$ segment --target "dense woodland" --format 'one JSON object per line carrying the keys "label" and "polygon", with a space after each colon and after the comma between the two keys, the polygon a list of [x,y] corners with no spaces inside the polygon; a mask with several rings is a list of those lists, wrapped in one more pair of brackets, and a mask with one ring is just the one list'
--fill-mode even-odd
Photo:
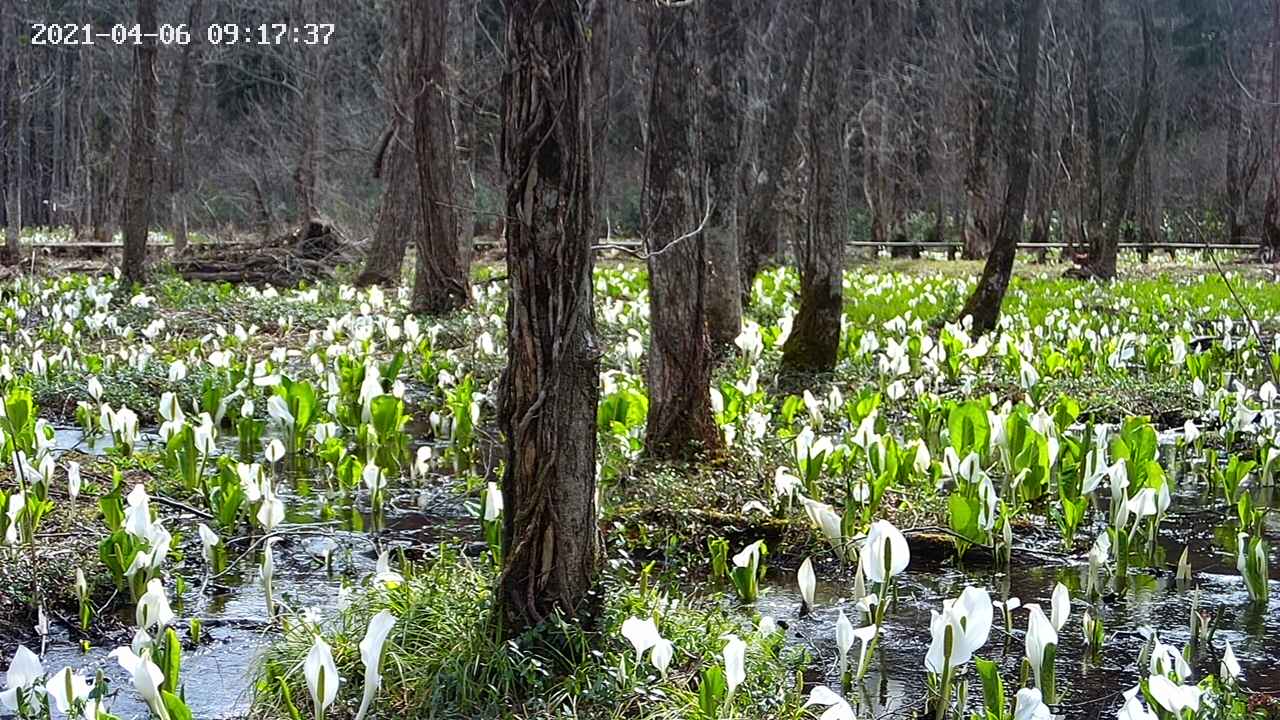
{"label": "dense woodland", "polygon": [[[294,0],[251,3],[224,0],[5,2],[3,117],[5,216],[8,227],[70,225],[83,237],[106,238],[122,226],[129,193],[128,154],[142,120],[155,140],[150,226],[158,230],[275,234],[318,212],[359,237],[385,238],[415,215],[400,193],[412,193],[414,82],[428,74],[449,122],[448,132],[431,137],[433,154],[451,154],[458,236],[500,236],[503,212],[502,119],[505,8],[501,0],[451,0],[415,10],[412,3]],[[713,198],[709,227],[735,226],[744,268],[814,230],[810,226],[831,191],[843,237],[885,243],[956,240],[967,257],[983,257],[997,236],[1014,145],[1024,119],[1017,102],[1019,30],[1024,3],[989,0],[948,3],[866,0],[824,8],[821,2],[722,1],[678,10],[691,47],[677,60],[684,118],[696,126],[694,199]],[[1075,0],[1045,4],[1037,88],[1029,119],[1031,161],[1025,212],[1026,240],[1064,242],[1083,252],[1111,234],[1131,242],[1195,241],[1202,230],[1216,242],[1280,243],[1276,201],[1280,10],[1269,0]],[[653,79],[664,58],[654,49],[663,11],[643,2],[601,2],[587,10],[590,40],[593,132],[602,235],[644,236],[645,149],[662,126]],[[153,56],[130,44],[31,46],[22,41],[35,23],[186,24],[194,29],[191,44],[159,46]],[[209,44],[208,25],[333,22],[329,44]],[[140,63],[152,69],[154,98],[139,118],[130,106]],[[418,32],[443,32],[439,57],[411,56]],[[822,77],[823,42],[836,42],[835,77]],[[422,62],[441,61],[437,77]]]}

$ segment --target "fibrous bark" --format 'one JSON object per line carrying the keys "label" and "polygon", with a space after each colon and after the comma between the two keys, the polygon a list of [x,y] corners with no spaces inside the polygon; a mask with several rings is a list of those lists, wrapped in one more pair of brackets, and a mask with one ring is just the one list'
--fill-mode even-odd
{"label": "fibrous bark", "polygon": [[504,567],[499,581],[498,601],[505,634],[512,635],[536,625],[555,612],[580,617],[595,611],[589,601],[602,559],[595,491],[596,433],[599,357],[594,325],[592,278],[593,207],[588,43],[581,5],[575,0],[514,0],[509,6],[505,45],[510,68],[506,77],[503,146],[507,184],[508,354],[504,383],[502,420],[509,448],[504,471]]}
{"label": "fibrous bark", "polygon": [[842,282],[845,236],[847,224],[840,196],[839,167],[843,125],[839,108],[844,80],[841,64],[846,50],[848,15],[844,10],[849,4],[846,0],[811,0],[814,17],[820,17],[823,30],[815,52],[813,94],[811,105],[811,207],[808,237],[797,242],[797,262],[800,273],[799,308],[784,346],[781,367],[788,371],[816,372],[834,370],[839,343],[842,313]]}
{"label": "fibrous bark", "polygon": [[1009,152],[1009,178],[997,237],[977,286],[961,312],[961,319],[967,316],[972,318],[971,332],[977,335],[992,330],[996,325],[1003,299],[1009,283],[1018,244],[1021,239],[1028,191],[1027,186],[1031,171],[1034,142],[1034,120],[1040,50],[1045,0],[1023,0],[1018,56],[1018,79],[1016,107],[1013,112]]}
{"label": "fibrous bark", "polygon": [[742,309],[738,247],[738,178],[742,114],[739,101],[738,78],[745,47],[744,6],[731,0],[715,0],[704,5],[703,14],[707,61],[702,134],[711,209],[706,229],[707,291],[706,317],[709,340],[715,349],[730,348],[741,330]]}
{"label": "fibrous bark", "polygon": [[419,234],[417,249],[419,256],[411,307],[414,312],[438,315],[460,308],[469,302],[469,276],[459,245],[454,196],[454,146],[445,60],[446,52],[447,2],[415,3],[416,76],[421,79],[421,87],[415,91],[414,122],[414,138],[424,232]]}
{"label": "fibrous bark", "polygon": [[157,78],[155,73],[157,20],[156,13],[156,0],[138,0],[137,19],[143,37],[134,50],[134,81],[131,105],[131,135],[123,223],[123,248],[122,278],[126,285],[147,282],[147,239],[151,216],[157,124],[156,107]]}
{"label": "fibrous bark", "polygon": [[647,369],[649,407],[645,442],[647,453],[658,458],[685,457],[701,446],[702,450],[717,451],[722,442],[711,411],[709,391],[711,356],[705,321],[705,264],[704,237],[698,230],[701,206],[694,147],[695,111],[691,68],[696,67],[691,36],[696,16],[689,7],[660,7],[650,10],[649,42],[654,63],[649,110],[648,178],[643,204],[645,235],[649,245],[648,265],[651,303],[650,350]]}

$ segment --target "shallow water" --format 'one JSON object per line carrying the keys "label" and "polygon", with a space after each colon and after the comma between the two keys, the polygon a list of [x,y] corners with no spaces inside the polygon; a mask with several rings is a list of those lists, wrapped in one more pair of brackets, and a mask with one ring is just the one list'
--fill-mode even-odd
{"label": "shallow water", "polygon": [[[1136,683],[1141,626],[1153,626],[1164,640],[1180,647],[1187,642],[1192,593],[1174,581],[1174,568],[1186,546],[1203,612],[1222,612],[1213,650],[1202,650],[1195,667],[1199,673],[1215,671],[1224,639],[1230,641],[1244,669],[1246,686],[1256,690],[1280,691],[1280,584],[1273,580],[1270,606],[1254,608],[1234,567],[1235,514],[1200,485],[1185,480],[1162,527],[1153,569],[1133,566],[1125,590],[1087,608],[1105,622],[1108,637],[1099,663],[1088,662],[1079,619],[1087,605],[1075,598],[1070,619],[1061,632],[1057,666],[1063,713],[1072,718],[1113,717],[1121,692]],[[386,515],[376,519],[365,506],[323,521],[324,498],[301,479],[286,490],[287,522],[297,529],[275,545],[277,602],[333,613],[342,583],[359,583],[373,571],[377,548],[403,549],[411,558],[425,555],[442,540],[478,538],[476,521],[458,498],[440,489],[412,490],[389,496]],[[1047,607],[1053,586],[1063,581],[1077,597],[1086,580],[1084,554],[1059,552],[1056,528],[1041,528],[1014,542],[1030,545],[1015,552],[1009,573],[994,573],[982,558],[972,557],[966,567],[919,557],[899,580],[897,602],[888,617],[866,678],[848,693],[860,716],[906,716],[923,711],[926,693],[923,660],[928,648],[930,612],[971,584],[989,589],[994,600],[1012,596]],[[251,702],[250,672],[259,654],[276,636],[265,621],[265,600],[252,559],[237,571],[203,588],[192,578],[175,611],[185,624],[192,616],[202,620],[204,638],[198,647],[188,647],[183,658],[183,689],[196,718],[215,720],[244,717]],[[771,569],[757,605],[743,612],[768,614],[785,623],[788,642],[808,647],[815,659],[808,680],[839,687],[834,626],[842,609],[858,627],[866,623],[854,606],[851,581],[820,581],[817,610],[809,617],[799,618],[800,599],[793,572]],[[110,645],[81,654],[75,633],[55,623],[44,659],[45,668],[53,672],[67,664],[89,674],[101,669],[117,692],[110,709],[122,718],[146,718],[146,711],[116,663],[106,657]],[[1027,614],[1015,611],[1013,636],[1006,635],[1002,615],[997,611],[990,641],[976,655],[1000,661],[1010,697],[1017,686]],[[110,437],[88,443],[77,429],[58,429],[57,448],[99,454],[110,448]],[[1272,578],[1280,577],[1280,512],[1268,519]],[[1280,508],[1280,493],[1264,488],[1253,490],[1257,504]],[[820,578],[848,577],[830,559],[819,564]],[[970,664],[970,707],[981,703],[981,690]],[[170,526],[190,528],[196,519],[175,517]],[[1176,459],[1165,451],[1164,463],[1176,477]],[[1097,535],[1102,525],[1082,529],[1080,537]],[[121,620],[131,624],[132,606],[121,609]],[[229,548],[233,561],[247,546],[243,543]],[[331,550],[332,572],[326,570],[321,557]],[[857,663],[856,642],[849,661]]]}
{"label": "shallow water", "polygon": [[[261,651],[278,636],[266,621],[266,600],[255,569],[242,570],[209,583],[202,594],[199,579],[189,583],[179,606],[177,597],[173,599],[175,613],[180,617],[179,633],[185,644],[182,669],[182,684],[186,699],[196,718],[215,720],[245,717],[251,703],[251,670]],[[376,559],[371,533],[319,529],[282,537],[276,544],[274,585],[277,605],[298,609],[313,608],[328,616],[337,611],[342,584],[359,584],[373,572]],[[147,711],[132,688],[128,677],[107,654],[115,646],[95,647],[87,654],[80,653],[78,635],[55,622],[43,661],[46,669],[54,672],[68,665],[91,676],[101,669],[116,692],[110,709],[123,720],[148,718]],[[422,514],[396,514],[386,517],[387,529],[376,534],[383,548],[412,547],[414,553],[442,540],[472,536],[467,524],[459,519],[433,517]],[[188,621],[198,617],[202,624],[202,642],[194,648],[189,645]],[[131,625],[133,608],[127,604],[119,610],[121,620]],[[326,571],[323,558],[326,551],[332,552],[332,572]],[[233,559],[243,551],[243,546],[230,548]],[[129,638],[117,638],[125,645]]]}
{"label": "shallow water", "polygon": [[[322,520],[325,499],[300,477],[279,487],[287,508],[285,534],[274,544],[276,604],[298,610],[310,608],[329,616],[338,610],[340,587],[361,584],[373,573],[378,549],[404,550],[410,559],[428,554],[442,541],[478,537],[477,524],[460,499],[439,486],[390,493],[382,516],[374,517],[362,496],[354,511],[339,512],[333,520]],[[182,660],[182,690],[195,718],[221,720],[246,717],[252,700],[251,671],[260,654],[279,634],[266,622],[266,600],[257,571],[257,552],[253,557],[207,584],[191,574],[192,564],[177,570],[188,579],[185,593],[171,599],[185,649]],[[129,644],[129,636],[113,637],[113,642],[81,652],[79,632],[54,621],[42,659],[46,671],[55,672],[67,665],[91,678],[100,670],[108,680],[113,693],[108,708],[123,720],[150,717],[126,674],[108,654],[118,644]],[[55,449],[58,454],[71,451],[102,456],[113,444],[109,435],[90,440],[77,428],[56,428]],[[166,518],[166,526],[190,536],[199,518],[181,514]],[[246,537],[228,547],[229,562],[234,562],[249,547]],[[197,646],[190,645],[189,620],[200,619],[202,639]],[[133,626],[133,606],[126,602],[118,610],[121,624]],[[153,430],[142,432],[138,448],[159,442]],[[234,451],[236,440],[224,437],[218,446],[221,452]],[[28,638],[28,647],[37,651],[38,639]],[[333,560],[327,570],[323,559],[327,551]],[[195,567],[201,567],[196,547]],[[1,648],[7,657],[13,648]]]}
{"label": "shallow water", "polygon": [[[1266,608],[1254,606],[1235,567],[1234,549],[1226,550],[1222,540],[1235,538],[1234,524],[1226,522],[1225,509],[1204,500],[1194,488],[1176,495],[1160,537],[1165,562],[1154,568],[1131,567],[1126,589],[1091,605],[1081,600],[1088,568],[1083,555],[1054,555],[1015,551],[1009,573],[997,573],[976,560],[963,569],[949,562],[940,568],[917,562],[899,578],[897,604],[887,616],[876,655],[865,677],[848,695],[860,716],[906,715],[923,710],[926,695],[924,661],[930,640],[930,612],[971,585],[988,589],[994,601],[1013,596],[1049,608],[1051,591],[1059,581],[1067,585],[1073,597],[1071,617],[1060,633],[1057,667],[1062,713],[1071,718],[1114,717],[1122,692],[1138,682],[1137,658],[1144,642],[1139,627],[1154,627],[1163,641],[1181,648],[1189,641],[1189,622],[1194,588],[1199,588],[1201,612],[1222,612],[1211,650],[1202,649],[1194,665],[1198,677],[1215,671],[1224,641],[1230,641],[1244,671],[1243,683],[1253,690],[1280,691],[1280,573],[1280,561],[1272,541],[1270,603]],[[757,609],[787,623],[788,641],[809,647],[816,659],[812,681],[840,687],[834,625],[842,609],[856,628],[868,623],[855,608],[851,582],[819,582],[816,611],[808,617],[799,618],[800,596],[792,572],[770,572]],[[1013,636],[1006,635],[1002,613],[997,608],[990,639],[976,656],[1000,661],[1008,695],[1017,689],[1028,611],[1015,610]],[[1103,620],[1107,635],[1099,663],[1089,662],[1080,620],[1085,609]],[[1174,573],[1184,545],[1189,547],[1194,579],[1189,587],[1179,587]],[[981,687],[970,664],[970,708],[981,705]],[[838,576],[840,569],[820,566],[818,576]],[[848,662],[855,666],[860,647],[856,641]]]}

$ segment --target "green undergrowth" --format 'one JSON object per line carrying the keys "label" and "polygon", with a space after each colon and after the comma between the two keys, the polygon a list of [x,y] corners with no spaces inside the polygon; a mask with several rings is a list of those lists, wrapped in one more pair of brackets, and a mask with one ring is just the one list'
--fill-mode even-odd
{"label": "green undergrowth", "polygon": [[[724,607],[721,600],[683,597],[679,591],[663,592],[661,582],[612,569],[601,584],[605,595],[601,617],[594,630],[553,618],[540,629],[509,641],[496,638],[491,623],[495,574],[487,562],[468,560],[447,547],[433,564],[405,569],[405,582],[357,597],[319,632],[330,645],[343,682],[337,702],[326,716],[338,720],[351,717],[361,698],[364,671],[358,646],[371,617],[385,608],[397,617],[382,664],[383,689],[371,717],[380,718],[631,718],[661,720],[700,717],[698,692],[703,670],[723,664],[724,635],[735,634],[747,643],[745,680],[732,699],[733,717],[790,719],[802,717],[803,673],[809,659],[804,651],[784,646],[781,632],[764,637],[756,629],[757,618],[747,611]],[[309,698],[301,664],[314,640],[316,627],[296,623],[265,653],[258,665],[254,701],[254,717],[270,720],[289,718],[291,703],[302,717],[309,717]],[[676,652],[664,679],[645,658],[637,665],[635,652],[619,632],[629,617],[654,618],[661,635],[673,643]]]}
{"label": "green undergrowth", "polygon": [[[106,610],[128,602],[128,597],[119,597],[109,575],[94,569],[99,550],[98,545],[105,533],[98,516],[98,500],[110,487],[111,465],[86,455],[68,455],[82,463],[83,486],[76,501],[70,502],[64,485],[50,487],[51,509],[43,518],[35,547],[0,547],[0,627],[25,630],[35,627],[40,608],[51,621],[58,621],[69,627],[78,627],[79,602],[73,582],[77,570],[83,570],[93,605],[105,611],[94,616],[91,626],[76,633],[95,640],[119,631],[123,627],[114,615]],[[134,470],[124,470],[121,482],[143,482],[144,475]],[[0,487],[9,482],[12,474],[8,468],[0,471]]]}
{"label": "green undergrowth", "polygon": [[817,542],[816,534],[796,516],[779,517],[758,509],[743,509],[748,503],[769,497],[771,491],[763,486],[764,476],[744,464],[735,465],[726,460],[714,466],[640,462],[625,479],[603,491],[604,520],[610,540],[624,550],[663,561],[667,566],[706,565],[708,540],[724,537],[735,550],[757,540],[764,539],[773,558],[802,558]]}

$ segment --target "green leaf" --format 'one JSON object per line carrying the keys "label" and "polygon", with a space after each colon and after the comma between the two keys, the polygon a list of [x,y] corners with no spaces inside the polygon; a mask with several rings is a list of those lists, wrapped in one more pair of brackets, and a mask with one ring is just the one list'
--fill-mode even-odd
{"label": "green leaf", "polygon": [[372,424],[380,436],[386,435],[399,430],[399,424],[403,414],[403,404],[401,400],[393,395],[382,395],[373,399],[370,404],[370,412]]}
{"label": "green leaf", "polygon": [[724,671],[719,665],[713,665],[704,669],[698,691],[700,716],[704,720],[716,720],[727,689]]}
{"label": "green leaf", "polygon": [[948,415],[948,425],[952,445],[962,459],[972,452],[976,452],[980,455],[984,454],[988,445],[990,428],[985,408],[975,400],[953,406]]}
{"label": "green leaf", "polygon": [[167,628],[164,635],[163,651],[160,655],[161,663],[161,670],[164,674],[163,690],[171,693],[176,691],[181,671],[181,662],[182,648],[176,632],[171,628]]}
{"label": "green leaf", "polygon": [[119,490],[115,490],[99,498],[99,506],[103,514],[105,523],[110,531],[115,532],[122,528],[124,517],[124,510]]}
{"label": "green leaf", "polygon": [[975,666],[981,678],[983,688],[984,702],[987,712],[987,718],[994,720],[1004,720],[1007,714],[1005,692],[999,669],[999,665],[994,661],[982,658],[975,658]]}
{"label": "green leaf", "polygon": [[1073,424],[1078,417],[1081,411],[1079,404],[1074,399],[1069,396],[1064,394],[1058,400],[1053,409],[1053,417],[1056,425],[1060,432],[1065,430]]}
{"label": "green leaf", "polygon": [[164,689],[161,694],[164,706],[169,716],[169,720],[193,720],[193,714],[184,701],[174,694]]}
{"label": "green leaf", "polygon": [[979,514],[981,510],[981,502],[976,498],[957,493],[953,493],[948,499],[949,521],[950,529],[959,535],[976,543],[981,542],[983,533],[979,524]]}

